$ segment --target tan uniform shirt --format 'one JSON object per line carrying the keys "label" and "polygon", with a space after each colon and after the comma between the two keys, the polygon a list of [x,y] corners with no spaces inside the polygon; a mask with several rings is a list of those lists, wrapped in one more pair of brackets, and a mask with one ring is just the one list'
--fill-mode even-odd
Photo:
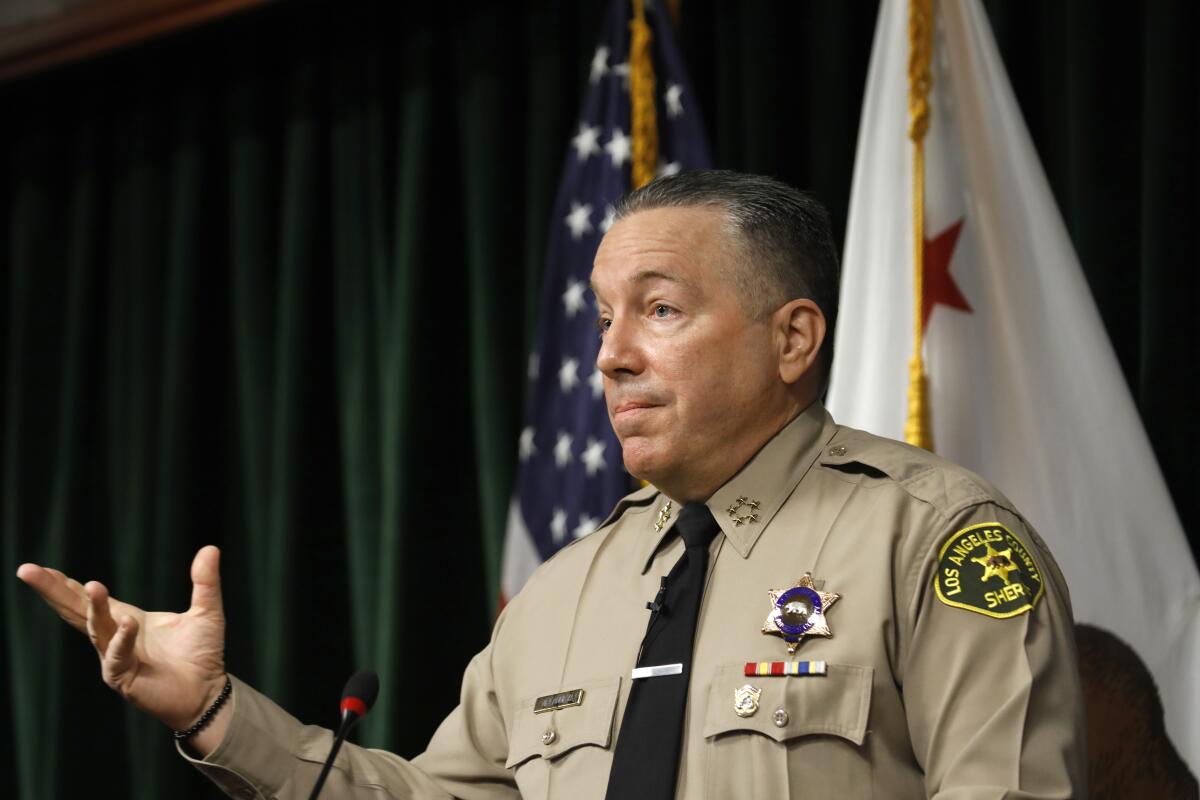
{"label": "tan uniform shirt", "polygon": [[[814,404],[777,436],[707,502],[725,534],[714,539],[696,637],[677,793],[680,798],[1064,798],[1085,796],[1084,728],[1070,605],[1064,580],[1040,538],[1000,493],[977,476],[921,450],[836,425],[823,408]],[[679,507],[663,512],[668,500],[651,487],[624,498],[603,528],[571,545],[542,566],[500,616],[490,643],[465,670],[460,704],[437,730],[426,752],[409,763],[389,753],[346,746],[325,789],[328,797],[434,797],[603,799],[615,742],[649,613],[645,606],[684,549],[670,529]],[[227,739],[199,766],[232,796],[305,798],[330,747],[330,732],[302,724],[241,682]],[[791,658],[782,639],[761,632],[772,606],[767,591],[789,588],[810,571],[817,589],[840,597],[824,609],[832,637],[804,637]],[[788,677],[745,676],[747,661],[824,661],[826,674]],[[538,697],[583,689],[581,704],[535,714]],[[735,695],[747,685],[758,691],[756,711],[746,717],[735,712]]]}

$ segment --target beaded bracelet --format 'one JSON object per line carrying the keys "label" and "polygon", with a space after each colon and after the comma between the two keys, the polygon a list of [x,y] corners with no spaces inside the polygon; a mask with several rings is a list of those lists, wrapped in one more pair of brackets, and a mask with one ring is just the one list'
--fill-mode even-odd
{"label": "beaded bracelet", "polygon": [[208,724],[230,695],[232,690],[232,680],[227,676],[225,685],[212,705],[204,712],[196,723],[184,731],[172,731],[175,740],[180,741],[190,738],[197,733]]}

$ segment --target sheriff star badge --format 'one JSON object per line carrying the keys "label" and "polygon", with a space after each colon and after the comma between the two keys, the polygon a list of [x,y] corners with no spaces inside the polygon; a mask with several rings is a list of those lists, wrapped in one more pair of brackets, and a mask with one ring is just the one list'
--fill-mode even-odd
{"label": "sheriff star badge", "polygon": [[786,641],[789,656],[794,654],[804,636],[818,636],[831,637],[832,633],[825,615],[828,608],[839,599],[840,595],[836,593],[820,591],[815,588],[811,573],[807,573],[791,588],[768,590],[771,606],[771,610],[762,628],[762,634],[779,636]]}

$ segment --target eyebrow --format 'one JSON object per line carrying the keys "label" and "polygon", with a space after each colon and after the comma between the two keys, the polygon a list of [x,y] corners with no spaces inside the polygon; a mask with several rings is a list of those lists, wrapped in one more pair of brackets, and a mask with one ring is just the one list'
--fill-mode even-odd
{"label": "eyebrow", "polygon": [[[670,282],[689,289],[695,288],[691,282],[685,279],[680,276],[671,274],[654,269],[643,269],[633,274],[627,281],[631,284],[644,283],[659,280]],[[594,294],[597,294],[593,282],[589,281],[589,286]]]}

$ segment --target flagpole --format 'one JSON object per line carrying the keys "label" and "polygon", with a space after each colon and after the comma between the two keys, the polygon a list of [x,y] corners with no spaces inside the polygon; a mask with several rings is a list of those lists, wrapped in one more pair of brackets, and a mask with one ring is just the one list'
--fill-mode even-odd
{"label": "flagpole", "polygon": [[651,54],[652,33],[645,16],[644,0],[632,0],[634,14],[629,26],[631,31],[629,65],[631,112],[631,182],[634,189],[640,188],[652,180],[655,174],[658,157],[658,135],[655,102],[655,79]]}
{"label": "flagpole", "polygon": [[909,367],[908,413],[904,433],[906,442],[933,451],[933,444],[928,396],[928,383],[922,356],[923,320],[924,202],[924,140],[930,125],[929,93],[932,81],[930,68],[933,45],[932,14],[932,0],[909,0],[909,101],[910,125],[908,134],[913,143],[913,257],[914,285],[913,306],[914,348]]}

